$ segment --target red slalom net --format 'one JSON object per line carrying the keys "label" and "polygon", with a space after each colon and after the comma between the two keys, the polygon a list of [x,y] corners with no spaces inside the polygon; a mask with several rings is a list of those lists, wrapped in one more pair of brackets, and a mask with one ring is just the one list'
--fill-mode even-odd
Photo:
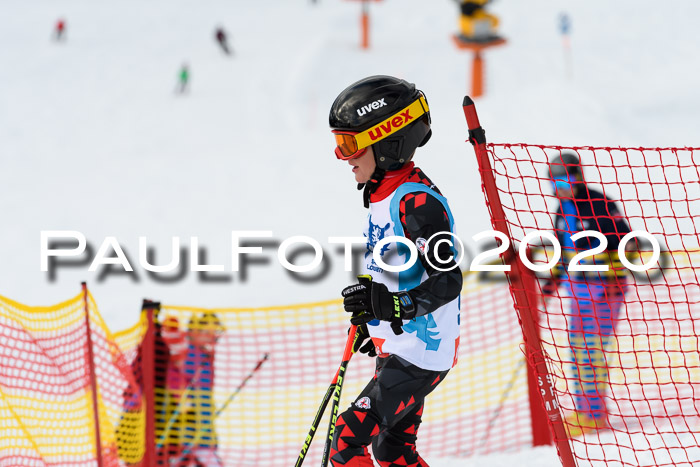
{"label": "red slalom net", "polygon": [[[556,435],[556,423],[551,424],[558,442],[566,441],[574,458],[564,465],[623,466],[692,466],[700,463],[700,246],[700,148],[612,148],[548,146],[519,144],[486,144],[482,141],[480,169],[487,201],[494,225],[504,227],[513,250],[522,253],[522,264],[535,272],[537,294],[530,294],[531,311],[518,310],[522,321],[534,321],[542,346],[526,346],[529,361],[545,358],[565,430]],[[615,226],[606,240],[623,238],[625,224],[635,231],[625,249],[604,250],[580,260],[573,255],[598,245],[592,242],[562,250],[563,265],[558,266],[552,243],[566,233]],[[567,174],[582,172],[582,181],[572,178],[574,190],[555,192],[550,161],[558,158],[564,161]],[[574,271],[572,264],[595,266],[608,265],[608,271]],[[560,206],[568,211],[555,223],[555,213]],[[514,296],[519,292],[517,283],[510,284]],[[601,195],[615,202],[594,201]],[[659,245],[658,257],[654,251],[654,239]]]}

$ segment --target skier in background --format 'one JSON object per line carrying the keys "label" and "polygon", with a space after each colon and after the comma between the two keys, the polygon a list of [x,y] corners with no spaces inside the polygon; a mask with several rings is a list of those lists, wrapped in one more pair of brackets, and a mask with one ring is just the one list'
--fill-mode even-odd
{"label": "skier in background", "polygon": [[[619,312],[624,303],[628,272],[620,263],[618,249],[621,238],[631,231],[616,202],[586,184],[578,155],[572,152],[563,152],[549,162],[549,177],[559,203],[554,222],[555,232],[562,249],[561,261],[553,270],[551,279],[546,282],[542,289],[545,296],[557,295],[559,286],[564,287],[568,296],[572,298],[571,307],[567,314],[568,334],[573,363],[571,370],[576,411],[569,416],[565,422],[571,436],[576,436],[608,426],[605,399],[608,388],[608,371],[605,353],[612,341]],[[608,272],[570,272],[566,269],[575,254],[597,247],[600,242],[593,237],[583,237],[574,242],[571,238],[574,234],[588,230],[597,231],[605,235],[608,244],[604,252],[586,258],[589,264],[608,265]]]}
{"label": "skier in background", "polygon": [[186,402],[187,409],[176,424],[181,432],[182,448],[178,454],[170,458],[171,465],[195,465],[199,467],[215,467],[224,466],[217,452],[217,436],[215,430],[216,410],[214,396],[215,364],[215,346],[225,329],[217,315],[211,312],[206,312],[198,317],[191,319],[188,328],[189,343],[184,364],[184,372],[187,389]]}
{"label": "skier in background", "polygon": [[487,12],[485,8],[486,4],[490,3],[493,0],[457,0],[460,4],[460,30],[459,39],[466,42],[471,42],[488,43],[500,39],[496,32],[499,22],[498,17]]}
{"label": "skier in background", "polygon": [[54,39],[58,42],[62,41],[64,39],[65,27],[65,19],[61,18],[57,20],[54,31]]}
{"label": "skier in background", "polygon": [[228,45],[227,40],[227,35],[222,27],[218,27],[215,33],[215,37],[217,42],[223,51],[227,55],[231,55],[231,51]]}
{"label": "skier in background", "polygon": [[186,93],[188,91],[190,75],[189,68],[186,62],[181,67],[178,76],[178,84],[176,90],[177,93],[182,94]]}
{"label": "skier in background", "polygon": [[[416,439],[426,396],[434,390],[456,363],[459,340],[459,297],[462,286],[462,275],[455,261],[449,232],[454,232],[452,216],[447,201],[432,182],[412,161],[415,150],[426,143],[431,135],[429,108],[424,94],[411,83],[389,76],[371,76],[348,86],[336,99],[331,108],[329,121],[336,139],[336,158],[348,161],[369,212],[365,229],[367,247],[359,282],[343,289],[344,309],[351,314],[350,322],[359,326],[354,350],[377,357],[375,375],[349,408],[338,417],[329,456],[332,466],[358,467],[374,465],[366,446],[372,443],[374,456],[381,466],[406,465],[421,467],[428,466],[416,451]],[[402,243],[389,243],[378,252],[375,246],[383,237],[402,236],[416,246],[419,260],[409,269],[399,274],[390,273],[373,260],[373,252],[379,254],[386,264],[403,265],[407,259],[407,249]]]}

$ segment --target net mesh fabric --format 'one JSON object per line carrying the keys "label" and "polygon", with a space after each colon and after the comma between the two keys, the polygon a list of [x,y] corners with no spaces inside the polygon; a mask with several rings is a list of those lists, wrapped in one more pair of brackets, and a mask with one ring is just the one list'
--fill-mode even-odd
{"label": "net mesh fabric", "polygon": [[[201,309],[163,305],[159,317],[176,316],[180,323],[191,323],[206,313],[214,313],[221,322],[223,331],[214,348],[214,379],[212,411],[216,414],[213,424],[217,441],[216,452],[225,465],[292,465],[298,456],[315,414],[338,366],[347,334],[348,322],[340,300],[319,303],[252,309]],[[484,283],[474,274],[467,274],[462,298],[462,337],[458,364],[428,400],[423,417],[418,446],[425,457],[461,456],[520,449],[531,443],[529,410],[524,356],[520,349],[521,338],[507,285],[503,282]],[[163,436],[169,446],[160,453],[158,462],[163,465],[191,450],[192,445],[209,446],[196,439],[184,439],[177,434],[197,426],[196,415],[185,417],[170,416],[164,431],[156,424],[157,437]],[[343,387],[340,409],[344,410],[373,376],[374,360],[358,353],[350,362]],[[326,411],[306,458],[308,463],[321,457],[330,409]],[[195,381],[187,390],[184,406],[196,410],[197,403],[191,401],[202,394]],[[240,390],[240,385],[260,362],[267,353],[268,358]]]}
{"label": "net mesh fabric", "polygon": [[[93,465],[96,457],[96,424],[87,348],[86,306],[82,293],[72,299],[49,307],[30,307],[0,296],[0,334],[2,341],[0,348],[0,422],[3,433],[0,443],[0,463],[4,465],[42,466]],[[98,391],[96,396],[101,442],[100,450],[104,465],[119,465],[115,429],[119,420],[123,403],[123,391],[129,385],[130,373],[127,364],[98,313],[93,298],[88,295],[88,308]]]}
{"label": "net mesh fabric", "polygon": [[[197,447],[214,449],[225,466],[253,465],[270,466],[294,464],[322,398],[339,364],[349,324],[340,299],[326,302],[253,309],[206,309],[162,305],[156,319],[160,324],[175,316],[188,344],[178,365],[190,371],[189,379],[168,374],[167,369],[183,346],[173,345],[167,357],[154,345],[155,388],[154,403],[157,465],[173,465]],[[35,308],[0,297],[0,334],[3,340],[0,362],[0,422],[4,432],[0,446],[0,462],[15,465],[96,465],[96,437],[87,353],[87,331],[83,294],[53,307]],[[427,401],[417,446],[425,457],[463,456],[517,450],[532,443],[525,367],[520,334],[506,282],[485,281],[472,273],[466,275],[462,294],[461,339],[458,364]],[[87,296],[96,380],[103,465],[145,465],[146,409],[149,397],[143,395],[143,342],[148,328],[145,312],[133,327],[112,335],[102,321],[92,295]],[[210,373],[186,362],[188,358],[206,367],[201,354],[193,358],[189,334],[212,326],[199,318],[213,314],[218,318],[216,337],[212,347],[213,385],[205,383]],[[344,410],[373,375],[374,359],[356,354],[348,367],[340,408]],[[320,460],[328,419],[327,410],[305,462]],[[269,357],[253,372],[266,353]],[[209,411],[209,418],[196,413]]]}
{"label": "net mesh fabric", "polygon": [[[571,333],[566,323],[585,305],[572,299],[571,288],[560,287],[554,295],[538,303],[540,333],[547,362],[556,381],[556,390],[576,461],[583,465],[625,465],[690,466],[699,463],[700,356],[698,341],[700,326],[700,171],[700,149],[562,147],[518,144],[487,144],[487,150],[511,238],[517,248],[525,235],[535,230],[554,231],[553,214],[558,205],[548,173],[547,162],[564,151],[574,151],[580,159],[586,184],[618,202],[621,216],[635,230],[644,230],[660,241],[662,249],[659,264],[646,271],[626,271],[624,303],[616,305],[617,298],[605,292],[598,297],[598,305],[619,308],[612,335],[600,329],[582,334]],[[582,387],[593,387],[590,373],[595,373],[598,395],[604,402],[606,413],[601,427],[592,427],[589,420],[573,415],[581,408],[574,402]],[[634,265],[651,260],[652,248],[648,242],[633,243],[640,252],[627,254]],[[553,250],[537,239],[530,243],[536,249],[534,263],[544,263],[552,259]],[[587,287],[591,295],[595,281],[587,279],[571,279],[572,287]],[[592,369],[587,376],[574,361],[582,362]],[[541,272],[540,285],[544,284],[551,273]]]}

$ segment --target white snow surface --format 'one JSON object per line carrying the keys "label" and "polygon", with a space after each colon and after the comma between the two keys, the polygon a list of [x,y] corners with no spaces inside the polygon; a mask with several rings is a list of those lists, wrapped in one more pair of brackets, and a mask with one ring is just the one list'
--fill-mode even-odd
{"label": "white snow surface", "polygon": [[[433,138],[414,158],[450,201],[460,236],[469,245],[472,234],[491,228],[460,102],[470,86],[470,55],[455,48],[449,36],[457,30],[458,7],[452,0],[386,0],[371,4],[371,50],[359,49],[359,2],[332,0],[206,0],[124,0],[117,2],[78,0],[7,0],[0,3],[0,158],[2,162],[0,252],[0,294],[23,303],[48,306],[78,294],[81,280],[86,280],[111,330],[120,330],[136,323],[142,298],[198,307],[248,307],[332,299],[352,278],[328,236],[358,236],[365,213],[348,164],[336,160],[326,117],[336,95],[349,84],[371,74],[391,74],[413,82],[428,95],[433,122]],[[591,146],[700,147],[700,31],[697,27],[700,3],[689,0],[661,3],[648,0],[530,0],[499,0],[489,8],[500,17],[506,45],[486,52],[486,95],[475,102],[489,141]],[[251,265],[246,282],[231,270],[231,231],[270,230],[278,241],[296,235],[310,236],[322,244],[332,267],[327,277],[309,284],[298,283],[277,262],[275,249],[264,249],[269,265]],[[135,272],[108,276],[102,280],[84,264],[75,268],[59,268],[54,282],[40,268],[40,231],[67,230],[82,232],[95,250],[112,235],[126,251]],[[182,280],[163,284],[148,276],[139,264],[139,235],[156,248],[158,265],[170,258],[172,236],[187,244],[193,235],[207,251],[207,264],[222,265],[230,281],[203,283],[189,270]],[[559,466],[553,447],[512,454],[432,461],[436,466]],[[572,18],[570,74],[558,22],[562,11]],[[228,30],[234,57],[223,56],[212,37],[217,24]],[[185,62],[191,69],[191,92],[175,95],[178,69]],[[57,18],[65,17],[67,41],[58,44],[49,39]]]}

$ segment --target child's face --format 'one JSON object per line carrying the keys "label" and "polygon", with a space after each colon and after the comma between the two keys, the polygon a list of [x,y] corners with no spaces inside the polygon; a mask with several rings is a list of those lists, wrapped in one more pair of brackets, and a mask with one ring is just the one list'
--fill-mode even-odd
{"label": "child's face", "polygon": [[193,329],[191,333],[191,339],[193,344],[200,347],[213,347],[215,345],[218,339],[218,333],[213,329],[209,329],[205,327],[200,329]]}

